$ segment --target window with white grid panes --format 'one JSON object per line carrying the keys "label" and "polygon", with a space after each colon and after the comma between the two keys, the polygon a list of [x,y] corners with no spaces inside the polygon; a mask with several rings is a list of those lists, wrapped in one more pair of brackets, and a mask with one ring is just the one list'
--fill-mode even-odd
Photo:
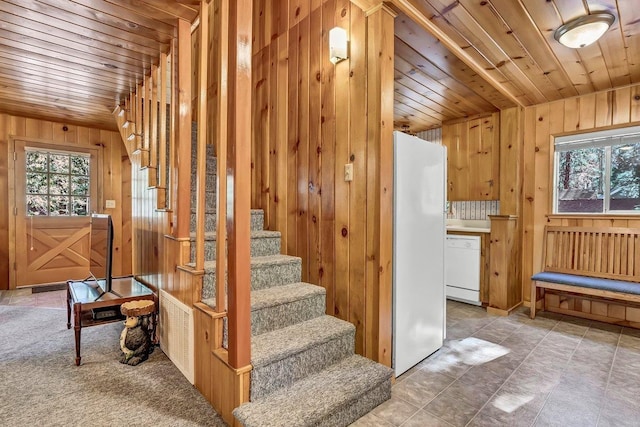
{"label": "window with white grid panes", "polygon": [[87,153],[82,153],[25,148],[25,168],[26,210],[27,216],[86,216],[90,214],[91,186],[91,156]]}

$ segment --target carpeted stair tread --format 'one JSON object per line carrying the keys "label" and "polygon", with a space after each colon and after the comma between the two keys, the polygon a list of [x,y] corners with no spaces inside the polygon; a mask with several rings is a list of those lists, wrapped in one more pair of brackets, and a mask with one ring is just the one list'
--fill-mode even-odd
{"label": "carpeted stair tread", "polygon": [[[251,209],[250,212],[251,215],[262,215],[263,211],[262,209]],[[215,214],[217,213],[217,209],[205,209],[205,214]],[[191,212],[193,214],[197,213],[196,212],[195,207],[192,207]]]}
{"label": "carpeted stair tread", "polygon": [[[251,291],[251,334],[255,336],[325,315],[325,302],[326,290],[322,287],[302,282],[298,282],[277,287]],[[200,301],[215,310],[216,301],[213,297]],[[227,332],[226,323],[223,329],[224,345],[226,347]]]}
{"label": "carpeted stair tread", "polygon": [[280,286],[253,291],[251,294],[251,310],[253,311],[284,304],[319,295],[326,296],[326,290],[322,287],[302,282],[299,282]]}
{"label": "carpeted stair tread", "polygon": [[[347,426],[391,397],[391,370],[370,360],[354,354],[356,328],[353,324],[325,314],[326,290],[322,287],[302,282],[302,258],[281,254],[281,232],[264,230],[264,211],[252,208],[250,225],[251,235],[251,348],[253,369],[250,380],[250,401],[232,412],[244,427],[291,426]],[[217,195],[217,160],[211,146],[207,146],[204,212],[204,244],[205,260],[202,284],[202,303],[215,307],[217,234],[215,230],[217,221],[216,199]],[[190,221],[191,259],[195,259],[196,221],[196,183],[194,166],[191,185],[191,210]],[[226,317],[223,321],[223,348],[228,342]],[[192,166],[197,164],[195,143],[192,153]]]}
{"label": "carpeted stair tread", "polygon": [[[251,257],[256,257],[276,255],[281,253],[281,233],[276,231],[256,230],[251,231],[250,251]],[[217,257],[217,233],[213,231],[205,232],[204,245],[204,256],[206,260],[215,260]],[[190,239],[192,243],[190,249],[192,262],[195,259],[197,246],[195,246],[196,236],[195,232],[190,232]]]}
{"label": "carpeted stair tread", "polygon": [[[280,238],[282,234],[278,231],[262,230],[252,230],[250,234],[251,239],[270,238]],[[213,241],[217,240],[217,231],[206,231],[205,234],[205,241]],[[190,240],[195,242],[196,237],[196,233],[191,231],[190,236]]]}
{"label": "carpeted stair tread", "polygon": [[[272,427],[340,425],[346,426],[383,401],[390,397],[390,381],[392,372],[389,368],[357,355],[352,355],[330,366],[324,370],[299,381],[289,387],[281,389],[264,398],[240,406],[232,412],[244,427]],[[378,393],[382,390],[381,396],[370,399],[369,407],[365,407],[355,412],[349,409],[358,405],[358,401],[369,393]]]}
{"label": "carpeted stair tread", "polygon": [[282,328],[325,315],[325,303],[326,291],[323,287],[301,282],[252,291],[251,294],[251,327],[252,337]]}
{"label": "carpeted stair tread", "polygon": [[[281,254],[252,257],[250,260],[251,276],[251,289],[255,290],[284,285],[301,281],[301,258]],[[204,264],[205,273],[203,278],[202,297],[204,299],[215,297],[216,275],[215,277],[216,265],[216,260],[207,260]],[[188,263],[189,266],[194,267],[195,263]]]}
{"label": "carpeted stair tread", "polygon": [[278,360],[282,360],[311,348],[338,338],[346,334],[355,334],[355,328],[353,324],[331,316],[325,315],[313,319],[260,335],[253,337],[251,348],[252,358],[251,362],[255,370]]}
{"label": "carpeted stair tread", "polygon": [[216,298],[202,298],[200,302],[204,304],[213,309],[217,308],[216,307]]}
{"label": "carpeted stair tread", "polygon": [[[262,230],[264,227],[264,214],[263,210],[257,209],[252,209],[250,212],[251,219],[250,220],[250,230],[255,231]],[[217,210],[210,207],[213,205],[208,205],[209,209],[205,209],[205,231],[216,231],[217,214]],[[190,219],[190,230],[195,231],[196,229],[196,219],[195,206],[192,204]]]}
{"label": "carpeted stair tread", "polygon": [[[257,267],[258,268],[270,265],[283,265],[293,263],[297,263],[301,261],[300,257],[288,256],[290,255],[276,254],[278,255],[273,255],[257,257],[251,258],[250,262],[251,264],[251,268]],[[205,261],[204,265],[205,273],[206,274],[212,273],[216,271],[216,263],[215,259],[210,261]]]}
{"label": "carpeted stair tread", "polygon": [[[251,292],[251,312],[296,301],[302,299],[310,298],[319,295],[326,296],[326,290],[322,287],[302,282],[296,283],[258,290]],[[204,304],[215,309],[216,300],[213,298],[207,298],[200,301]]]}

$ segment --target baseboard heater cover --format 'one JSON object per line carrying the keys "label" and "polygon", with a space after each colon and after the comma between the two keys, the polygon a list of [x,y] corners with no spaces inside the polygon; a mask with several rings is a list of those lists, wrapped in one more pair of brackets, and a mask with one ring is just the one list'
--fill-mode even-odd
{"label": "baseboard heater cover", "polygon": [[189,381],[194,385],[194,332],[193,309],[180,301],[164,290],[159,290],[160,302],[160,309],[159,330],[160,346],[163,351]]}

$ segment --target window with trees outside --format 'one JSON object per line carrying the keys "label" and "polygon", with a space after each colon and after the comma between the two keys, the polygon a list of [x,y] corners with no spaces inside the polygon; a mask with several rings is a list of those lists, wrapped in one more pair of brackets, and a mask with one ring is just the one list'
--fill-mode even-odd
{"label": "window with trees outside", "polygon": [[604,214],[611,213],[625,213],[640,214],[640,126],[608,130],[584,134],[564,136],[555,138],[554,213]]}
{"label": "window with trees outside", "polygon": [[85,216],[90,214],[90,155],[86,153],[81,153],[25,148],[26,194],[26,211],[28,216]]}

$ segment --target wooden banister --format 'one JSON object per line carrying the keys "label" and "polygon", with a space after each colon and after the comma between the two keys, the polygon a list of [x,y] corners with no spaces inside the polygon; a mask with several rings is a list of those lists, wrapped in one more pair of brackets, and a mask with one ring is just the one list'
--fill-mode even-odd
{"label": "wooden banister", "polygon": [[206,165],[207,156],[206,152],[207,130],[207,79],[208,75],[207,71],[208,59],[208,28],[209,4],[207,0],[202,0],[200,7],[199,46],[198,65],[198,92],[197,141],[197,158],[196,205],[196,270],[204,270],[205,209]]}
{"label": "wooden banister", "polygon": [[179,18],[177,29],[177,48],[174,52],[174,58],[172,62],[176,85],[173,88],[172,106],[175,119],[175,138],[174,147],[175,164],[172,172],[173,222],[173,236],[177,238],[188,238],[190,221],[190,188],[191,166],[191,124],[192,120],[191,105],[191,23]]}
{"label": "wooden banister", "polygon": [[177,41],[175,38],[171,45],[169,53],[170,63],[171,95],[169,101],[169,127],[170,131],[168,135],[169,143],[168,153],[167,202],[167,208],[173,211],[172,220],[172,224],[170,227],[170,232],[172,236],[177,236],[176,206],[177,197],[175,195],[176,190],[174,187],[174,176],[177,170],[176,145],[177,131],[176,133],[177,122],[176,96],[177,78],[176,73],[177,51]]}
{"label": "wooden banister", "polygon": [[159,71],[158,66],[152,64],[149,80],[150,104],[150,122],[149,155],[149,167],[153,169],[148,175],[148,182],[149,186],[157,187],[158,183],[157,174],[158,152],[158,85],[159,81],[158,72]]}
{"label": "wooden banister", "polygon": [[[166,174],[167,164],[167,86],[167,53],[160,53],[160,62],[159,73],[160,77],[159,84],[159,101],[160,105],[159,114],[159,132],[158,139],[159,143],[158,160],[158,186],[164,189],[167,189],[167,178]],[[166,191],[163,191],[162,200],[158,196],[157,208],[167,208],[166,195]]]}
{"label": "wooden banister", "polygon": [[144,77],[141,95],[143,103],[142,106],[142,146],[141,150],[143,154],[141,158],[141,166],[144,167],[149,165],[148,160],[148,155],[150,143],[150,102],[151,97],[150,95],[151,91],[150,90],[151,82],[149,77]]}
{"label": "wooden banister", "polygon": [[217,106],[218,116],[216,132],[217,172],[217,199],[216,204],[217,208],[216,273],[216,312],[226,311],[226,294],[224,273],[227,267],[226,244],[226,238],[227,228],[226,224],[227,206],[227,182],[226,178],[227,162],[228,127],[228,89],[227,85],[228,75],[228,63],[229,51],[228,40],[224,39],[228,36],[229,5],[227,0],[220,1],[218,34],[219,46],[219,53],[217,61],[219,75],[217,81]]}
{"label": "wooden banister", "polygon": [[229,16],[228,47],[229,51],[228,96],[228,126],[230,146],[229,151],[228,179],[232,182],[228,205],[233,207],[227,214],[229,258],[228,263],[228,272],[229,356],[229,362],[232,367],[239,368],[249,365],[251,360],[250,313],[250,220],[251,162],[250,158],[251,140],[251,86],[252,0],[247,0],[229,1]]}
{"label": "wooden banister", "polygon": [[135,126],[132,130],[134,136],[135,144],[134,143],[135,150],[142,150],[142,140],[141,133],[143,128],[142,125],[142,106],[143,98],[142,94],[143,88],[142,83],[136,84],[135,101]]}

